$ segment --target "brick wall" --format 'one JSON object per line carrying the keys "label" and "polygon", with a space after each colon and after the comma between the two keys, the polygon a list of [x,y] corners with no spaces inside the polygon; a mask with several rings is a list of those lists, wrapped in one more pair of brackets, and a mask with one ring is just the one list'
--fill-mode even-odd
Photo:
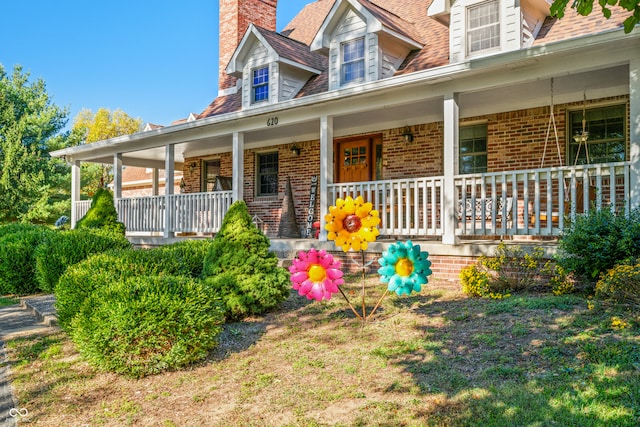
{"label": "brick wall", "polygon": [[219,17],[220,21],[219,30],[219,89],[226,89],[235,86],[237,79],[226,74],[225,70],[233,54],[250,23],[272,31],[276,31],[276,10],[277,0],[220,0],[219,5]]}

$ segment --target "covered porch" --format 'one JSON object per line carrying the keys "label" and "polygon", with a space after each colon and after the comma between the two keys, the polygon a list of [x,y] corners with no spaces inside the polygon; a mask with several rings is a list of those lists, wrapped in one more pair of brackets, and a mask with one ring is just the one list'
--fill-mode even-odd
{"label": "covered porch", "polygon": [[[169,239],[176,235],[216,233],[231,202],[245,200],[253,217],[275,239],[288,179],[292,184],[297,223],[305,238],[311,197],[308,184],[317,179],[312,222],[320,221],[319,239],[304,239],[310,243],[326,240],[322,218],[338,197],[363,195],[381,214],[380,234],[389,239],[410,238],[434,241],[448,247],[479,239],[519,238],[552,239],[559,235],[573,216],[606,206],[625,213],[640,205],[640,57],[628,58],[634,42],[610,44],[605,33],[580,52],[572,41],[455,64],[240,111],[212,116],[164,128],[52,153],[65,158],[72,166],[72,224],[85,214],[90,202],[80,200],[80,166],[83,161],[113,164],[116,208],[129,233]],[[575,162],[569,116],[586,108],[615,105],[624,109],[623,153],[617,153],[619,161]],[[136,198],[122,198],[122,167],[131,165],[165,170],[167,194]],[[481,123],[487,126],[486,172],[463,173],[461,169],[461,127]],[[340,172],[345,150],[340,141],[369,138],[369,176],[356,179]],[[260,195],[259,156],[274,153],[277,163],[273,194]],[[203,191],[204,164],[212,159],[217,160],[220,174],[231,179],[231,190]],[[182,194],[173,194],[173,171],[183,170],[185,185]],[[551,117],[556,119],[558,136],[548,132]]]}

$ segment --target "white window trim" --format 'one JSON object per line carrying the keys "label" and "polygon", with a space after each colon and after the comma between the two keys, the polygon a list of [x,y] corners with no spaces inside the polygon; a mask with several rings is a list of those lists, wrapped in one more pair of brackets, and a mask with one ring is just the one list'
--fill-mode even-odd
{"label": "white window trim", "polygon": [[[503,33],[503,27],[504,23],[502,18],[503,14],[502,7],[500,0],[487,0],[489,1],[484,1],[466,5],[464,13],[464,51],[466,57],[472,57],[481,56],[499,51],[501,50],[504,36]],[[469,34],[469,13],[470,9],[489,4],[490,3],[496,3],[498,7],[498,21],[497,21],[499,37],[499,42],[497,46],[480,50],[473,52],[470,51]]]}
{"label": "white window trim", "polygon": [[[362,36],[351,39],[342,41],[339,44],[339,62],[338,71],[339,75],[340,87],[358,84],[366,81],[367,48],[367,37]],[[362,61],[363,65],[363,74],[362,78],[351,80],[347,82],[344,78],[344,65],[347,64],[344,60],[344,47],[349,44],[354,43],[362,39],[363,45],[363,54],[362,58],[352,61],[347,62],[349,63],[353,63],[358,61]]]}
{"label": "white window trim", "polygon": [[[270,88],[271,80],[270,66],[267,64],[252,68],[249,75],[251,91],[250,96],[250,105],[257,105],[270,102]],[[254,72],[265,69],[266,69],[267,73],[267,82],[258,85],[254,85]],[[263,99],[259,100],[255,100],[255,91],[256,87],[261,87],[266,85],[267,91],[267,97]]]}

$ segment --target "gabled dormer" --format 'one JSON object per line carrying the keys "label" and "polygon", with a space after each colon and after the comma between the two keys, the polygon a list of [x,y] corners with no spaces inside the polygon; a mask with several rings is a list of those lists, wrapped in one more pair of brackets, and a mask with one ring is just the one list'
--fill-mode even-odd
{"label": "gabled dormer", "polygon": [[311,44],[311,50],[326,55],[329,60],[329,91],[350,85],[374,81],[393,76],[410,51],[423,48],[423,44],[413,24],[366,0],[337,0],[331,9]]}
{"label": "gabled dormer", "polygon": [[241,79],[242,95],[242,109],[274,103],[294,98],[311,76],[321,74],[326,68],[326,59],[320,55],[310,52],[308,46],[277,33],[256,26],[251,24],[239,44],[226,69],[227,74]]}
{"label": "gabled dormer", "polygon": [[449,25],[450,33],[450,62],[453,63],[504,52],[517,50],[531,46],[549,12],[549,4],[545,0],[434,0],[428,9],[428,15]]}

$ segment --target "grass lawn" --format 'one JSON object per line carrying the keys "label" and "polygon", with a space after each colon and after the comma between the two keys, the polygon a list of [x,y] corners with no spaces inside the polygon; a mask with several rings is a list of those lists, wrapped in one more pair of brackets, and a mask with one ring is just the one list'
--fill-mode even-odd
{"label": "grass lawn", "polygon": [[[133,380],[93,370],[78,356],[64,332],[12,340],[7,347],[20,408],[28,408],[30,424],[41,426],[125,425],[148,426],[464,426],[640,426],[640,312],[589,301],[579,296],[518,295],[502,300],[480,300],[464,297],[457,283],[433,282],[419,296],[386,298],[373,321],[363,326],[338,294],[329,302],[311,303],[294,293],[279,312],[226,325],[218,347],[206,361],[189,369]],[[369,310],[383,287],[370,283]],[[344,288],[357,301],[359,282],[355,279]]]}
{"label": "grass lawn", "polygon": [[16,297],[0,296],[0,308],[17,304],[19,303],[19,298]]}

